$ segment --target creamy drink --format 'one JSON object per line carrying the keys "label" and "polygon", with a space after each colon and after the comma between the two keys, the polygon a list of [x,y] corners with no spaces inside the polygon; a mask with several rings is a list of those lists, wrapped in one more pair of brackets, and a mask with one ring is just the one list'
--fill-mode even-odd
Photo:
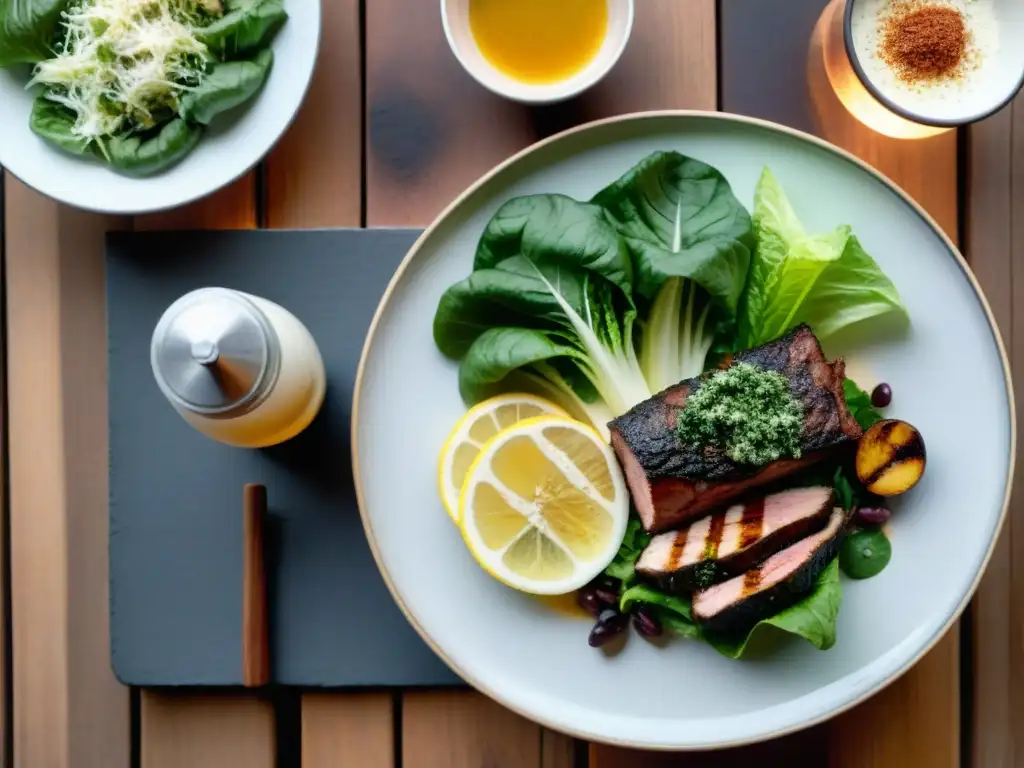
{"label": "creamy drink", "polygon": [[327,388],[323,362],[315,341],[304,325],[283,307],[260,297],[222,288],[206,288],[184,295],[167,309],[154,331],[151,347],[151,365],[161,391],[186,421],[209,437],[228,444],[247,447],[264,447],[288,440],[309,425],[320,409]]}
{"label": "creamy drink", "polygon": [[851,31],[855,54],[865,76],[886,101],[926,120],[950,121],[984,112],[993,102],[992,88],[1002,88],[1001,78],[991,76],[997,64],[1000,37],[994,0],[850,0],[853,4]]}

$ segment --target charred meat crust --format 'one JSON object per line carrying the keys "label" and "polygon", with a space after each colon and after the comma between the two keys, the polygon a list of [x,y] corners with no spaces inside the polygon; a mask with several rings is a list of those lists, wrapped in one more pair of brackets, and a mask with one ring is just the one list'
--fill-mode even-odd
{"label": "charred meat crust", "polygon": [[[733,362],[746,362],[765,369],[779,372],[787,377],[792,395],[804,407],[805,416],[800,448],[804,455],[822,452],[861,436],[861,429],[847,407],[843,393],[844,363],[841,359],[831,363],[826,361],[818,340],[807,325],[800,325],[784,337],[736,356]],[[683,444],[676,431],[676,415],[684,406],[690,393],[696,391],[709,374],[684,381],[639,404],[609,424],[610,431],[619,435],[621,444],[632,453],[650,481],[665,478],[710,482],[734,482],[756,475],[762,467],[736,464],[721,451],[711,446],[696,448]]]}
{"label": "charred meat crust", "polygon": [[835,532],[815,547],[794,571],[776,584],[745,595],[725,608],[710,615],[703,615],[699,592],[694,595],[693,608],[693,619],[707,632],[724,636],[735,636],[749,631],[760,621],[775,615],[792,606],[812,591],[820,575],[837,556],[846,534],[848,514],[837,508],[832,514],[840,517]]}

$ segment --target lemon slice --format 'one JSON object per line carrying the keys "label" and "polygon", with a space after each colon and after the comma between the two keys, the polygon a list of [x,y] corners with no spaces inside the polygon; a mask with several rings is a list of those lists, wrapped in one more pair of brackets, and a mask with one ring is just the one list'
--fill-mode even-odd
{"label": "lemon slice", "polygon": [[629,514],[629,499],[622,474],[611,449],[592,428],[562,416],[543,416],[518,423],[487,441],[470,468],[460,497],[460,528],[468,547],[479,564],[502,583],[525,592],[542,595],[564,594],[587,584],[611,562],[623,538]]}
{"label": "lemon slice", "polygon": [[438,470],[438,482],[441,498],[446,510],[453,521],[458,522],[458,500],[466,474],[485,443],[494,437],[502,430],[522,420],[548,414],[566,416],[565,412],[557,406],[539,397],[526,394],[504,394],[482,401],[469,410],[456,425],[445,442],[441,452]]}

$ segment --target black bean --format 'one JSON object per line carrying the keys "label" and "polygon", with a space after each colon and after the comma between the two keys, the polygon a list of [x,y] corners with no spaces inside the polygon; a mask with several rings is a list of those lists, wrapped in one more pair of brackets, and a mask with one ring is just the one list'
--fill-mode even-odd
{"label": "black bean", "polygon": [[856,518],[859,523],[870,526],[875,526],[884,524],[891,516],[891,511],[884,507],[859,507],[856,513]]}
{"label": "black bean", "polygon": [[589,636],[588,642],[591,647],[601,647],[618,636],[627,628],[628,619],[625,615],[610,609],[602,611]]}
{"label": "black bean", "polygon": [[600,614],[602,610],[602,604],[597,594],[597,590],[591,587],[584,587],[577,592],[577,604],[596,619]]}
{"label": "black bean", "polygon": [[889,384],[883,382],[877,385],[874,389],[871,395],[871,405],[877,408],[884,408],[890,405],[892,398],[892,390]]}
{"label": "black bean", "polygon": [[597,588],[595,591],[598,600],[604,605],[610,607],[617,607],[619,603],[619,597],[617,591],[604,588]]}
{"label": "black bean", "polygon": [[634,612],[633,619],[633,625],[640,634],[646,637],[656,637],[662,634],[663,628],[659,621],[645,608],[641,607]]}

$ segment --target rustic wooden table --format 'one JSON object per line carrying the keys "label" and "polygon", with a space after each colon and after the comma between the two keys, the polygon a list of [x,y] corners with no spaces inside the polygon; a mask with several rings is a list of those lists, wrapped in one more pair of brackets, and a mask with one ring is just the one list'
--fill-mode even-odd
{"label": "rustic wooden table", "polygon": [[[115,228],[304,228],[342,226],[424,225],[473,179],[518,149],[568,125],[617,113],[664,108],[717,108],[716,0],[641,0],[626,57],[603,84],[569,106],[530,111],[500,100],[474,85],[458,66],[444,43],[435,2],[427,0],[324,0],[324,34],[318,71],[300,118],[260,168],[209,199],[176,211],[126,220],[77,212],[39,196],[8,175],[4,179],[6,409],[2,583],[3,615],[5,764],[25,768],[168,768],[377,767],[530,768],[773,765],[903,768],[907,766],[1000,768],[1024,763],[1013,734],[1024,717],[1024,662],[1021,633],[1024,598],[1024,537],[1013,537],[1018,501],[972,610],[916,668],[869,702],[823,725],[775,742],[713,754],[648,755],[581,744],[525,721],[473,692],[178,694],[127,690],[110,672],[107,623],[107,491],[103,232]],[[992,304],[1014,362],[1024,362],[1024,326],[1017,337],[1014,300],[1024,289],[1024,271],[1012,269],[1015,255],[1024,256],[1024,239],[1012,224],[1024,187],[1024,130],[1013,131],[1021,101],[980,125],[924,142],[895,142],[872,134],[833,106],[821,123],[826,136],[884,171],[916,197],[963,246]]]}

